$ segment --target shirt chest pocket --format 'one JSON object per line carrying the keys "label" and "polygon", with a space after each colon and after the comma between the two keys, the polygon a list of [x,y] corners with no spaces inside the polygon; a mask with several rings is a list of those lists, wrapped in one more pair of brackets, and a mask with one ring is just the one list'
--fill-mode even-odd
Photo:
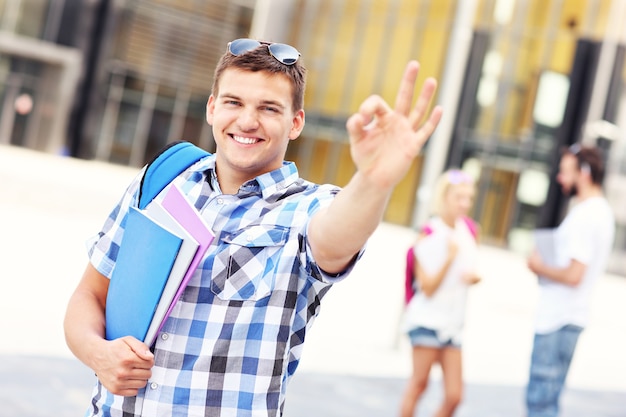
{"label": "shirt chest pocket", "polygon": [[221,238],[219,252],[215,256],[212,272],[211,288],[213,293],[223,300],[258,300],[268,296],[274,287],[275,273],[277,263],[288,236],[288,228],[270,225],[256,225],[230,233],[226,233]]}

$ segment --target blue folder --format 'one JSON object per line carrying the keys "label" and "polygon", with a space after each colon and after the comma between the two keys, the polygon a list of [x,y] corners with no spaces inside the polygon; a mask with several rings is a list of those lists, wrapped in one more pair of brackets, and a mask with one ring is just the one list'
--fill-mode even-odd
{"label": "blue folder", "polygon": [[141,210],[131,207],[127,219],[124,234],[112,274],[107,296],[105,313],[106,339],[110,340],[129,335],[143,342],[175,260],[183,240],[148,218]]}

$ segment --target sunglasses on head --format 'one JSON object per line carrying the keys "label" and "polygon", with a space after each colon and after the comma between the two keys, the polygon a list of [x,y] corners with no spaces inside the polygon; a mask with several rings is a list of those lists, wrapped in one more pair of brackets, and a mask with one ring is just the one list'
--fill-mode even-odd
{"label": "sunglasses on head", "polygon": [[581,148],[580,144],[576,143],[571,145],[570,145],[568,149],[568,152],[576,156],[580,152],[582,148]]}
{"label": "sunglasses on head", "polygon": [[579,166],[581,171],[591,175],[591,168],[588,162],[585,161],[580,154],[580,152],[582,149],[581,145],[577,143],[575,143],[568,148],[568,152],[577,158]]}
{"label": "sunglasses on head", "polygon": [[252,39],[243,38],[235,40],[228,43],[228,52],[235,56],[239,56],[245,53],[253,50],[263,45],[267,46],[271,56],[281,63],[289,66],[296,63],[300,56],[299,51],[290,45],[279,43],[264,42]]}

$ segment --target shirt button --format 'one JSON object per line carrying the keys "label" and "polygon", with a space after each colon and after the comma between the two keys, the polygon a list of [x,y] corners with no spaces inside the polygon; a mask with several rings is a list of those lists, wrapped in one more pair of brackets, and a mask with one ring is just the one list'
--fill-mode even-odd
{"label": "shirt button", "polygon": [[156,390],[158,388],[158,384],[156,382],[152,382],[150,385],[150,387],[152,390]]}
{"label": "shirt button", "polygon": [[224,201],[222,198],[218,198],[217,201],[218,204],[221,205],[225,202]]}
{"label": "shirt button", "polygon": [[246,236],[246,238],[248,242],[252,242],[254,240],[254,236],[251,234],[250,234]]}
{"label": "shirt button", "polygon": [[169,336],[167,333],[162,333],[161,335],[161,339],[165,341],[166,340],[170,337]]}

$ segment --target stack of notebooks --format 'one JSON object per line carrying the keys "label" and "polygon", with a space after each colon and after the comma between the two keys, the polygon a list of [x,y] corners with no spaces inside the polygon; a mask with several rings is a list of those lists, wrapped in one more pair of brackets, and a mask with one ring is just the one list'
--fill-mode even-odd
{"label": "stack of notebooks", "polygon": [[213,233],[193,205],[192,206],[178,187],[172,185],[166,190],[163,199],[155,199],[143,210],[131,207],[128,215],[124,234],[110,282],[107,296],[105,313],[106,325],[106,338],[110,340],[130,335],[150,346],[154,343],[157,335],[185,288],[214,238]]}

